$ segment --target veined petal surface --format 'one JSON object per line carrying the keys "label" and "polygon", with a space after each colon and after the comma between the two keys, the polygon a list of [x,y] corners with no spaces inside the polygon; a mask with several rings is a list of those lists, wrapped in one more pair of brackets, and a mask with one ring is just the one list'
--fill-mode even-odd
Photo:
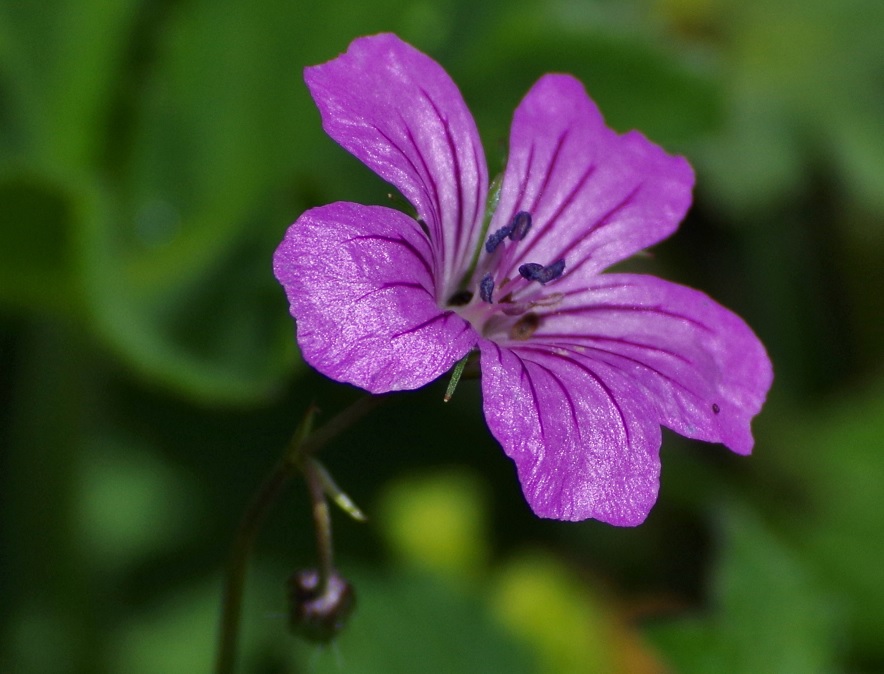
{"label": "veined petal surface", "polygon": [[436,303],[431,248],[426,236],[414,220],[394,209],[340,202],[306,211],[289,229],[273,258],[274,273],[285,289],[297,327],[297,338],[305,360],[328,377],[362,387],[372,393],[418,388],[442,375],[471,349],[478,338],[471,326],[454,312],[441,310]]}
{"label": "veined petal surface", "polygon": [[540,345],[530,344],[521,349],[509,349],[485,339],[480,340],[484,413],[491,432],[514,461],[526,499],[537,516],[574,521],[593,518],[620,526],[640,525],[656,501],[659,484],[661,431],[652,406],[644,396],[633,394],[630,382],[612,367],[600,362],[584,363]]}
{"label": "veined petal surface", "polygon": [[[568,520],[598,519],[621,527],[642,523],[658,496],[661,426],[747,454],[752,450],[751,420],[761,407],[772,381],[772,367],[761,343],[741,319],[700,292],[651,277],[600,272],[672,234],[690,206],[694,175],[685,158],[670,155],[636,131],[621,135],[608,128],[580,82],[565,74],[542,77],[520,103],[513,118],[507,167],[487,243],[478,241],[488,188],[487,168],[475,124],[456,86],[438,64],[391,34],[356,39],[341,57],[305,70],[305,79],[321,113],[324,129],[340,144],[395,187],[414,205],[419,221],[391,209],[339,203],[307,211],[290,229],[274,258],[274,268],[287,293],[305,360],[328,376],[378,393],[419,387],[441,375],[478,344],[481,353],[483,406],[489,428],[516,466],[527,501],[538,516]],[[478,262],[466,287],[458,287],[478,250]]]}
{"label": "veined petal surface", "polygon": [[383,178],[395,186],[415,207],[419,216],[428,226],[432,247],[437,301],[441,304],[454,292],[477,244],[488,186],[487,169],[483,150],[475,123],[458,89],[446,72],[434,61],[393,35],[385,34],[354,40],[346,53],[331,61],[305,70],[305,80],[320,111],[324,128],[329,135]]}
{"label": "veined petal surface", "polygon": [[501,270],[500,277],[515,278],[519,265],[528,262],[548,265],[563,258],[566,262],[565,275],[554,283],[559,291],[580,283],[577,278],[595,274],[672,234],[690,206],[694,175],[685,158],[669,155],[636,131],[621,135],[606,127],[603,118],[579,81],[567,75],[546,75],[537,82],[516,109],[511,129],[510,150],[499,205],[491,227],[491,232],[511,221],[516,212],[530,212],[534,225]]}
{"label": "veined petal surface", "polygon": [[736,453],[750,454],[753,444],[749,421],[759,412],[772,381],[771,364],[760,341],[742,319],[701,292],[651,276],[628,274],[604,274],[591,279],[584,290],[567,294],[556,310],[543,316],[531,342],[587,364],[601,363],[632,383],[631,397],[644,397],[654,409],[654,420],[685,436],[724,444]]}

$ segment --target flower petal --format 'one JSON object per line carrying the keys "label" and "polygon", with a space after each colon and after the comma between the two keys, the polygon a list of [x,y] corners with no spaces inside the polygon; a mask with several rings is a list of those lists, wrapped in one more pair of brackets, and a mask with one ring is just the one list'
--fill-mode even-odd
{"label": "flower petal", "polygon": [[585,290],[567,295],[555,311],[543,316],[531,340],[566,354],[605,363],[633,382],[637,395],[643,394],[655,405],[655,420],[687,437],[722,443],[737,453],[750,454],[753,444],[750,421],[760,410],[772,381],[772,366],[762,344],[742,319],[701,292],[650,276],[627,274],[606,274],[593,278]]}
{"label": "flower petal", "polygon": [[394,185],[415,207],[419,216],[429,227],[437,276],[437,301],[441,302],[454,292],[475,248],[484,211],[488,180],[485,158],[475,123],[456,85],[436,62],[390,33],[354,40],[345,54],[325,64],[305,69],[305,80],[322,115],[324,129],[329,135],[383,178]]}
{"label": "flower petal", "polygon": [[288,230],[273,259],[274,273],[287,292],[291,314],[296,318],[298,342],[306,361],[325,375],[377,393],[421,387],[447,371],[474,346],[478,337],[470,325],[456,314],[439,309],[435,299],[430,246],[418,223],[401,212],[386,208],[340,202],[306,211]]}
{"label": "flower petal", "polygon": [[566,520],[598,519],[615,525],[630,526],[642,523],[658,497],[660,428],[644,395],[634,395],[629,382],[606,363],[597,362],[590,366],[541,346],[515,350],[482,339],[479,343],[481,350],[482,386],[486,420],[491,431],[515,463],[527,502],[538,516]]}
{"label": "flower petal", "polygon": [[516,109],[511,131],[509,156],[499,206],[489,231],[507,224],[520,210],[531,213],[534,224],[525,241],[517,243],[500,276],[515,278],[515,271],[524,261],[547,265],[563,258],[566,262],[565,275],[554,283],[558,291],[573,285],[568,279],[593,274],[665,238],[674,232],[690,205],[694,175],[685,158],[669,155],[636,131],[621,136],[605,126],[603,118],[579,81],[567,75],[546,75],[537,82]]}

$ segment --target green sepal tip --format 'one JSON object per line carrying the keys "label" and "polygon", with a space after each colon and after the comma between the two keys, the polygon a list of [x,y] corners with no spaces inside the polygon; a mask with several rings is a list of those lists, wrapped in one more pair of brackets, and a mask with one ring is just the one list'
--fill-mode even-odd
{"label": "green sepal tip", "polygon": [[467,353],[454,367],[452,371],[452,375],[445,394],[443,398],[443,402],[449,402],[452,397],[457,386],[460,380],[469,357],[471,353]]}
{"label": "green sepal tip", "polygon": [[318,476],[324,492],[335,504],[356,521],[363,522],[367,522],[367,517],[348,495],[338,486],[324,466],[319,461],[314,458],[308,460]]}

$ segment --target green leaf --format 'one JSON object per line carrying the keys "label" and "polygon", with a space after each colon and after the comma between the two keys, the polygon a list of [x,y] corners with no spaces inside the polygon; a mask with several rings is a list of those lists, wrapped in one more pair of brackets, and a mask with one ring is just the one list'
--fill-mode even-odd
{"label": "green leaf", "polygon": [[64,187],[34,172],[8,170],[0,176],[0,285],[0,302],[20,308],[48,308],[59,311],[68,311],[78,299],[73,271],[73,254],[72,247],[73,227],[76,216],[74,198]]}
{"label": "green leaf", "polygon": [[884,520],[881,516],[881,487],[884,476],[884,454],[881,450],[881,439],[884,435],[884,380],[879,379],[875,384],[844,398],[824,413],[795,414],[787,418],[772,440],[778,451],[767,460],[776,464],[775,470],[788,475],[796,481],[804,502],[799,512],[793,507],[782,509],[778,518],[784,531],[838,597],[849,621],[850,648],[874,660],[882,658],[880,629],[884,621],[884,585],[881,581],[881,561],[884,557]]}
{"label": "green leaf", "polygon": [[100,148],[108,118],[105,106],[120,72],[121,58],[134,21],[138,3],[133,0],[118,2],[82,2],[78,0],[56,0],[49,5],[40,2],[6,3],[0,6],[0,23],[13,27],[6,30],[0,29],[0,49],[9,83],[11,116],[20,126],[21,139],[17,140],[18,149],[31,152],[30,161],[76,175]]}
{"label": "green leaf", "polygon": [[713,672],[726,672],[734,674],[800,674],[833,671],[836,652],[836,607],[798,554],[781,540],[747,507],[732,507],[726,514],[724,525],[725,540],[713,578],[714,613],[707,617],[697,616],[659,625],[649,631],[679,673],[685,674]]}
{"label": "green leaf", "polygon": [[463,87],[468,101],[480,117],[480,128],[489,140],[489,149],[503,143],[507,137],[513,108],[540,76],[548,72],[570,73],[582,81],[610,125],[621,131],[638,129],[662,145],[680,145],[717,127],[720,117],[718,89],[709,75],[685,59],[656,45],[654,40],[632,28],[599,25],[594,9],[588,3],[557,11],[532,6],[502,9],[490,29],[465,55]]}
{"label": "green leaf", "polygon": [[287,309],[270,269],[270,251],[249,244],[231,249],[226,258],[218,261],[199,276],[170,288],[162,284],[149,284],[138,278],[137,268],[111,236],[114,217],[107,201],[95,196],[90,214],[82,223],[80,243],[80,271],[95,330],[110,347],[142,376],[192,397],[213,402],[244,403],[268,396],[290,374],[295,354],[293,328]]}
{"label": "green leaf", "polygon": [[341,661],[346,662],[347,670],[354,674],[410,674],[414,672],[505,673],[526,673],[535,671],[530,652],[491,620],[487,611],[476,599],[452,590],[448,584],[422,576],[400,575],[390,579],[361,574],[354,577],[358,604],[351,623],[336,644],[335,652],[314,652],[305,654],[315,673],[339,674]]}
{"label": "green leaf", "polygon": [[844,173],[844,189],[875,208],[881,208],[881,177],[884,172],[884,155],[880,142],[880,121],[884,115],[884,90],[880,85],[880,65],[884,56],[880,27],[884,18],[884,5],[877,0],[737,0],[720,3],[711,22],[728,38],[720,43],[720,77],[725,93],[725,123],[720,133],[698,148],[698,160],[721,204],[740,215],[750,215],[773,207],[799,190],[811,189],[819,172]]}
{"label": "green leaf", "polygon": [[180,473],[158,459],[142,439],[118,437],[108,433],[90,439],[82,454],[76,482],[75,511],[76,539],[83,543],[82,556],[101,574],[119,574],[129,566],[156,555],[190,538],[203,521],[197,497],[199,490]]}
{"label": "green leaf", "polygon": [[[240,672],[275,671],[309,671],[315,674],[340,674],[342,668],[351,674],[412,674],[416,672],[435,672],[528,674],[535,671],[530,652],[495,623],[478,600],[453,591],[446,584],[421,576],[382,577],[363,569],[345,573],[355,586],[357,608],[339,639],[330,648],[315,646],[299,640],[288,632],[285,603],[285,580],[290,572],[274,565],[257,567],[250,575],[245,604],[240,663]],[[220,583],[211,583],[157,599],[156,605],[120,625],[109,638],[116,644],[112,670],[132,674],[187,674],[210,671],[213,653]]]}

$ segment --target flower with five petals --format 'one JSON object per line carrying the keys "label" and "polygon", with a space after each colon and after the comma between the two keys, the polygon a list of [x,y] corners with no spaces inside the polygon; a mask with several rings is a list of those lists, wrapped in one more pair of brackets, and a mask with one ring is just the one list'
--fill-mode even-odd
{"label": "flower with five petals", "polygon": [[545,75],[531,89],[514,112],[507,163],[495,204],[490,209],[487,167],[475,123],[454,83],[436,62],[391,34],[355,39],[346,53],[328,63],[306,69],[305,79],[330,136],[398,190],[415,207],[417,219],[390,208],[339,202],[308,210],[290,228],[274,256],[274,270],[287,295],[304,359],[325,375],[376,393],[418,388],[442,375],[474,349],[479,351],[484,412],[489,429],[516,466],[525,497],[537,516],[569,520],[594,518],[620,526],[642,523],[658,496],[661,424],[689,438],[721,443],[737,453],[748,454],[754,445],[749,423],[761,407],[772,380],[772,368],[763,346],[744,321],[700,292],[650,276],[602,271],[672,234],[690,206],[694,174],[686,159],[668,154],[636,131],[621,136],[608,128],[580,82],[567,75]]}

